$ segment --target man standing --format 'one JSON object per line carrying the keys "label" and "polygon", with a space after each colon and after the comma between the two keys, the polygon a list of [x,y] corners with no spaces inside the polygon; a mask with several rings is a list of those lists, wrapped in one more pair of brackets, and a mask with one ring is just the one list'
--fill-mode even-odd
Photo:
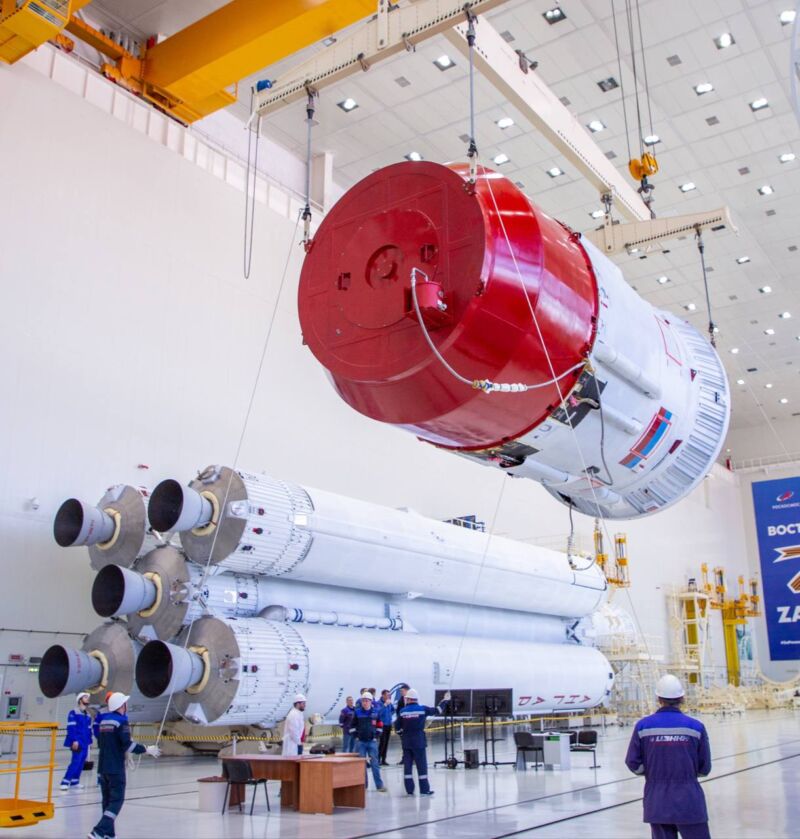
{"label": "man standing", "polygon": [[[361,697],[359,705],[355,710],[352,723],[351,732],[355,735],[358,754],[366,759],[369,768],[371,768],[375,785],[379,792],[387,792],[380,773],[378,754],[378,740],[380,736],[383,724],[377,709],[373,707],[373,696],[368,692],[364,692]],[[368,788],[369,773],[365,767],[365,784]]]}
{"label": "man standing", "polygon": [[387,755],[388,747],[392,731],[392,727],[394,716],[394,706],[391,700],[391,695],[388,689],[381,690],[381,698],[377,704],[380,716],[383,726],[379,746],[379,761],[381,766],[387,766]]}
{"label": "man standing", "polygon": [[711,767],[710,747],[705,727],[697,720],[682,713],[680,707],[684,699],[684,691],[679,679],[668,673],[659,680],[656,690],[660,706],[655,713],[639,721],[635,726],[626,757],[626,764],[632,772],[645,776],[644,801],[644,822],[650,824],[652,839],[677,839],[679,834],[684,839],[710,839],[707,810],[704,794],[697,778],[709,774]]}
{"label": "man standing", "polygon": [[[405,706],[406,700],[406,695],[409,689],[409,685],[406,683],[400,683],[399,690],[400,695],[395,710],[396,715],[395,730],[397,732],[398,736],[402,738],[402,731],[399,725],[399,714],[401,709]],[[397,762],[399,766],[404,762],[401,755],[401,759]]]}
{"label": "man standing", "polygon": [[124,803],[126,782],[126,760],[129,755],[146,753],[157,759],[161,753],[157,745],[145,746],[132,741],[128,719],[126,715],[128,696],[118,692],[110,693],[107,701],[108,713],[100,713],[93,724],[99,749],[98,770],[98,781],[101,788],[102,800],[102,818],[88,835],[88,839],[113,839],[115,835],[115,821]]}
{"label": "man standing", "polygon": [[68,717],[66,735],[63,745],[71,750],[71,759],[60,785],[61,790],[77,789],[80,785],[80,776],[88,756],[89,747],[93,741],[92,734],[92,718],[89,713],[90,693],[83,692],[77,695],[76,709],[70,710]]}
{"label": "man standing", "polygon": [[305,738],[305,725],[304,712],[306,705],[306,697],[302,694],[297,694],[294,698],[293,708],[289,712],[284,722],[282,750],[282,754],[286,756],[292,756],[303,755],[303,742]]}
{"label": "man standing", "polygon": [[345,753],[350,753],[355,751],[355,738],[350,732],[352,725],[353,716],[355,711],[353,696],[348,696],[346,699],[346,704],[340,713],[339,720],[339,724],[342,728],[343,738],[342,751]]}
{"label": "man standing", "polygon": [[[428,716],[443,716],[442,706],[432,707],[420,705],[417,691],[411,687],[405,694],[405,705],[398,711],[396,727],[402,739],[405,790],[408,795],[413,795],[415,790],[413,771],[414,764],[416,764],[421,795],[429,796],[434,794],[430,787],[428,776],[427,755],[427,741],[425,733],[425,724]],[[451,696],[449,691],[444,694],[443,703],[449,702]]]}

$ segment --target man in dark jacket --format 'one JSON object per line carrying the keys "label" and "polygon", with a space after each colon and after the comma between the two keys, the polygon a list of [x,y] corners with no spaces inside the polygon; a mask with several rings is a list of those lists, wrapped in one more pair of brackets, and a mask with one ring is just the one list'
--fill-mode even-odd
{"label": "man in dark jacket", "polygon": [[88,839],[113,839],[115,835],[115,821],[124,803],[126,782],[126,762],[128,755],[147,753],[156,758],[161,755],[158,746],[145,746],[132,741],[128,719],[126,715],[129,696],[116,692],[109,695],[107,701],[108,713],[98,714],[94,724],[94,732],[99,746],[98,776],[102,797],[102,818],[88,835]]}
{"label": "man in dark jacket", "polygon": [[684,698],[684,689],[676,677],[668,674],[662,677],[657,684],[657,694],[660,705],[658,711],[636,723],[626,757],[626,764],[632,772],[645,776],[644,801],[644,822],[649,823],[653,839],[677,839],[679,834],[684,839],[709,839],[708,816],[704,794],[697,778],[708,775],[712,766],[708,736],[703,724],[681,712],[680,706]]}
{"label": "man in dark jacket", "polygon": [[379,745],[379,760],[381,766],[388,766],[387,754],[394,718],[394,706],[391,700],[391,693],[387,688],[381,691],[381,699],[376,703],[383,723],[383,727]]}
{"label": "man in dark jacket", "polygon": [[[381,776],[378,755],[378,743],[383,725],[379,712],[373,705],[373,696],[368,692],[364,692],[361,697],[359,705],[355,709],[351,726],[351,732],[355,735],[358,754],[365,758],[372,771],[375,785],[379,792],[387,792]],[[369,774],[365,767],[365,784],[368,788]]]}
{"label": "man in dark jacket", "polygon": [[343,734],[343,741],[342,752],[349,753],[355,751],[355,738],[350,731],[355,710],[353,697],[349,695],[346,699],[346,705],[342,708],[339,718],[339,725],[341,726]]}
{"label": "man in dark jacket", "polygon": [[397,712],[396,728],[402,739],[404,774],[404,783],[407,794],[414,795],[413,767],[416,763],[421,795],[429,796],[433,795],[428,778],[427,753],[427,741],[425,733],[426,720],[428,716],[443,716],[443,704],[451,700],[449,691],[445,693],[442,706],[430,707],[419,704],[417,691],[411,688],[406,691],[404,705]]}
{"label": "man in dark jacket", "polygon": [[[399,718],[399,712],[405,705],[406,700],[405,698],[410,686],[406,683],[400,683],[398,690],[400,695],[395,708],[396,719]],[[396,721],[395,723],[395,730],[400,737],[402,737],[402,732]],[[401,759],[397,762],[400,766],[404,762],[401,755]]]}

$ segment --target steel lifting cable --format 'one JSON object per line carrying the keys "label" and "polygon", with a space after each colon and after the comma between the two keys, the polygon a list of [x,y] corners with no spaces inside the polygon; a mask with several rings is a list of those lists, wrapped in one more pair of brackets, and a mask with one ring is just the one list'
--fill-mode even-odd
{"label": "steel lifting cable", "polygon": [[[258,171],[258,158],[261,120],[260,115],[256,121],[255,132],[256,136],[255,143],[255,150],[251,165],[251,156],[253,129],[249,123],[246,128],[248,135],[247,156],[245,176],[245,210],[244,233],[243,274],[245,279],[250,279],[254,234],[255,200]],[[251,113],[253,113],[255,91],[251,88]],[[251,170],[252,172],[252,191],[251,188]]]}
{"label": "steel lifting cable", "polygon": [[312,161],[312,129],[314,124],[315,106],[314,99],[317,94],[313,88],[307,87],[306,121],[307,129],[305,204],[302,213],[302,218],[304,223],[303,244],[307,248],[310,241],[310,231],[312,215],[311,208],[311,183]]}
{"label": "steel lifting cable", "polygon": [[611,0],[611,9],[618,68],[619,81],[622,103],[628,159],[632,159],[629,126],[625,96],[624,80],[622,68],[621,55],[615,7],[615,0]]}
{"label": "steel lifting cable", "polygon": [[[299,211],[290,239],[290,244],[272,312],[269,321],[243,421],[242,427],[231,466],[229,479],[220,503],[220,510],[225,509],[251,416],[256,394],[260,383],[266,357],[291,260],[292,251],[302,215]],[[220,527],[216,526],[209,552],[197,590],[201,591],[208,576]],[[167,703],[156,738],[156,746],[160,741],[175,691],[173,687],[169,694]],[[191,629],[194,621],[187,628],[183,647],[185,651],[188,647]],[[200,600],[206,614],[209,610],[204,601]]]}
{"label": "steel lifting cable", "polygon": [[715,332],[716,334],[716,327],[713,320],[709,286],[705,261],[704,252],[705,248],[702,236],[702,229],[699,224],[695,226],[695,238],[700,257],[704,288],[706,302],[707,306],[709,339],[712,346],[716,348]]}
{"label": "steel lifting cable", "polygon": [[474,51],[476,40],[475,26],[477,19],[467,8],[465,12],[468,24],[467,33],[469,64],[469,144],[467,152],[467,156],[470,163],[470,174],[469,183],[474,184],[477,179],[477,167],[478,151],[476,142],[475,119],[474,74]]}
{"label": "steel lifting cable", "polygon": [[[650,92],[647,68],[646,52],[645,52],[641,19],[639,0],[635,0],[636,4],[636,15],[638,23],[638,27],[641,56],[644,80],[644,87],[650,131],[650,135],[654,137],[654,130]],[[656,157],[655,144],[653,145],[650,152],[655,159]]]}
{"label": "steel lifting cable", "polygon": [[633,24],[633,13],[630,0],[625,0],[625,10],[630,50],[634,91],[634,98],[636,109],[639,153],[641,158],[644,154],[643,139],[643,130],[639,95],[638,74],[635,45],[635,40]]}

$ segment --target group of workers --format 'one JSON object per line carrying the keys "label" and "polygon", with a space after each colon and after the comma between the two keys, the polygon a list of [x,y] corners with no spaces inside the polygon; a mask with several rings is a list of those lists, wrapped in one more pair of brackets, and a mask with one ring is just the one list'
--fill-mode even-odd
{"label": "group of workers", "polygon": [[[710,839],[705,798],[698,780],[712,770],[708,735],[702,723],[681,711],[685,691],[677,677],[667,674],[657,684],[658,710],[636,723],[624,762],[633,773],[644,776],[644,821],[650,824],[653,839]],[[439,707],[420,705],[417,691],[403,683],[396,705],[387,689],[376,702],[374,690],[362,689],[358,704],[349,696],[339,718],[343,733],[345,753],[354,751],[367,761],[365,783],[368,787],[370,769],[378,792],[387,791],[379,769],[385,762],[392,725],[402,740],[405,793],[415,794],[413,769],[416,765],[421,795],[433,795],[428,778],[425,727],[428,716],[442,715],[451,696],[446,692]],[[92,718],[89,710],[90,694],[80,693],[74,710],[69,713],[65,743],[72,755],[61,785],[62,791],[77,787],[94,738],[99,746],[98,777],[102,801],[102,817],[89,834],[87,839],[114,839],[115,821],[125,800],[126,764],[132,755],[145,754],[160,757],[158,746],[146,746],[132,741],[127,714],[128,695],[112,692],[106,699],[107,711]],[[298,694],[284,726],[283,754],[302,754],[305,735],[305,696]]]}

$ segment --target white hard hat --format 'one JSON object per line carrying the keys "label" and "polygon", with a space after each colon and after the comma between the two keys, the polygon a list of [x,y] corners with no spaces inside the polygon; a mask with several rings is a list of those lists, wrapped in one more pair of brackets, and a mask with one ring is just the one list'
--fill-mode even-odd
{"label": "white hard hat", "polygon": [[120,692],[114,692],[107,698],[107,706],[110,712],[115,712],[129,701],[130,697]]}
{"label": "white hard hat", "polygon": [[363,699],[367,699],[373,702],[374,698],[373,694],[368,691],[366,691],[362,693],[360,698],[363,700]]}
{"label": "white hard hat", "polygon": [[406,699],[411,700],[419,700],[419,695],[415,689],[411,688],[406,692]]}
{"label": "white hard hat", "polygon": [[666,674],[660,678],[656,686],[656,696],[663,699],[678,699],[684,697],[684,689],[679,679],[675,676],[671,674]]}
{"label": "white hard hat", "polygon": [[78,692],[76,699],[76,703],[79,703],[84,697],[87,701],[91,699],[91,694],[87,692],[80,692],[79,694]]}
{"label": "white hard hat", "polygon": [[294,704],[307,701],[305,695],[299,693],[297,694],[296,694],[293,700]]}

